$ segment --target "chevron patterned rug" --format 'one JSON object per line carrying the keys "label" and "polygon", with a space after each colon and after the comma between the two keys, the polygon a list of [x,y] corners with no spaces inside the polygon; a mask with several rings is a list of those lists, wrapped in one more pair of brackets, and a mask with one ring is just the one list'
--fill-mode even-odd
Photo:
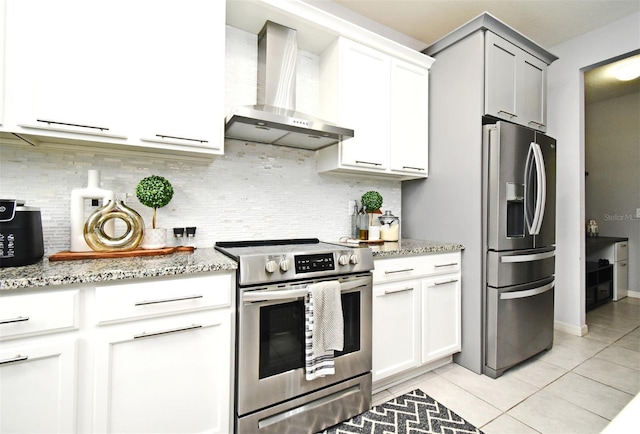
{"label": "chevron patterned rug", "polygon": [[411,392],[374,407],[370,410],[342,423],[325,430],[322,434],[346,434],[350,433],[371,434],[420,434],[424,433],[435,434],[467,434],[472,433],[483,434],[480,430],[466,421],[455,413],[420,390],[417,389]]}

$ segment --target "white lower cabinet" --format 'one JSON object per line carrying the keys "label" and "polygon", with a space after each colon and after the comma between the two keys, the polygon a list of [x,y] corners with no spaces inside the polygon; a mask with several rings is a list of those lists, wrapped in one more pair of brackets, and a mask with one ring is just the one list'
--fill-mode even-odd
{"label": "white lower cabinet", "polygon": [[373,288],[373,323],[372,334],[373,356],[373,378],[374,386],[382,380],[386,383],[390,381],[402,379],[403,374],[408,373],[417,368],[427,369],[429,364],[453,355],[461,350],[461,252],[428,254],[403,258],[380,259],[375,261]]}
{"label": "white lower cabinet", "polygon": [[0,433],[6,433],[228,433],[232,431],[232,355],[235,344],[233,330],[235,273],[227,271],[120,281],[91,285],[72,285],[58,289],[0,291]]}
{"label": "white lower cabinet", "polygon": [[10,293],[0,296],[0,433],[67,433],[76,431],[77,399],[77,376],[79,312],[79,291],[75,289],[68,290],[24,291],[18,295]]}
{"label": "white lower cabinet", "polygon": [[421,314],[423,343],[422,348],[421,363],[427,363],[455,353],[461,351],[461,283],[459,275],[454,274],[422,280]]}
{"label": "white lower cabinet", "polygon": [[92,409],[93,419],[92,432],[128,433],[230,433],[232,392],[231,365],[234,342],[232,335],[234,273],[200,273],[184,277],[149,279],[98,286],[93,302],[96,314],[92,331],[94,400]]}
{"label": "white lower cabinet", "polygon": [[373,289],[373,326],[372,330],[373,342],[373,382],[420,365],[420,297],[421,285],[419,280],[387,284],[375,285]]}
{"label": "white lower cabinet", "polygon": [[197,432],[218,433],[229,433],[230,392],[231,314],[227,311],[182,315],[167,319],[144,321],[123,325],[106,327],[97,334],[95,342],[95,383],[94,432],[133,433],[193,433]]}
{"label": "white lower cabinet", "polygon": [[59,340],[44,340],[26,345],[2,343],[0,347],[0,433],[67,433],[76,431],[76,368],[77,348],[75,338]]}

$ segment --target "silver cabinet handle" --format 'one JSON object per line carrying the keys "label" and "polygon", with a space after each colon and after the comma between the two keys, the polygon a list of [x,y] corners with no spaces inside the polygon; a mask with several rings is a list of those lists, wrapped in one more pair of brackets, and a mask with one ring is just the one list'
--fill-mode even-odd
{"label": "silver cabinet handle", "polygon": [[432,286],[446,285],[449,284],[453,283],[458,282],[458,279],[449,279],[451,280],[444,281],[434,282]]}
{"label": "silver cabinet handle", "polygon": [[179,140],[192,141],[200,143],[208,143],[208,141],[209,140],[184,137],[175,136],[159,134],[156,134],[156,138],[157,137],[161,139],[175,139]]}
{"label": "silver cabinet handle", "polygon": [[102,132],[106,131],[110,131],[108,127],[99,126],[87,125],[72,123],[57,121],[42,119],[36,119],[36,121],[41,123],[45,123],[49,125],[57,125],[77,127],[98,130]]}
{"label": "silver cabinet handle", "polygon": [[30,317],[26,317],[20,316],[19,317],[8,319],[4,319],[0,320],[0,325],[2,324],[6,324],[19,322],[28,321]]}
{"label": "silver cabinet handle", "polygon": [[425,168],[417,167],[407,166],[403,166],[403,169],[414,170],[420,171],[424,171],[426,170]]}
{"label": "silver cabinet handle", "polygon": [[627,244],[625,243],[621,244],[620,243],[619,247],[624,248],[628,247],[627,246]]}
{"label": "silver cabinet handle", "polygon": [[27,360],[28,358],[28,356],[22,356],[18,354],[15,357],[7,359],[1,360],[0,361],[0,365],[5,364],[17,362]]}
{"label": "silver cabinet handle", "polygon": [[393,290],[388,290],[384,292],[384,295],[388,295],[393,294],[410,291],[413,291],[414,288],[412,287],[407,287],[405,288]]}
{"label": "silver cabinet handle", "polygon": [[530,122],[529,120],[529,124],[532,124],[536,126],[542,127],[546,126],[546,124],[531,120]]}
{"label": "silver cabinet handle", "polygon": [[626,267],[627,265],[627,263],[620,263],[619,265],[622,267]]}
{"label": "silver cabinet handle", "polygon": [[151,337],[180,332],[185,331],[202,328],[202,325],[197,324],[193,324],[193,325],[180,328],[173,329],[148,333],[144,332],[140,334],[134,336],[134,339],[138,339]]}
{"label": "silver cabinet handle", "polygon": [[358,164],[363,164],[377,166],[382,166],[382,164],[380,163],[371,162],[359,160],[356,160],[355,163]]}
{"label": "silver cabinet handle", "polygon": [[190,300],[194,299],[203,298],[203,295],[193,295],[189,296],[171,298],[152,300],[146,301],[148,300],[137,302],[133,305],[137,306],[141,306],[153,304],[173,302],[176,301]]}
{"label": "silver cabinet handle", "polygon": [[447,267],[460,265],[457,263],[449,263],[445,264],[436,264],[435,263],[434,268]]}
{"label": "silver cabinet handle", "polygon": [[415,270],[412,268],[406,268],[408,269],[395,270],[389,271],[385,271],[385,274],[392,274],[406,272],[410,272]]}
{"label": "silver cabinet handle", "polygon": [[503,113],[511,117],[517,117],[517,115],[513,113],[512,113],[504,110],[500,110],[497,112],[498,114]]}

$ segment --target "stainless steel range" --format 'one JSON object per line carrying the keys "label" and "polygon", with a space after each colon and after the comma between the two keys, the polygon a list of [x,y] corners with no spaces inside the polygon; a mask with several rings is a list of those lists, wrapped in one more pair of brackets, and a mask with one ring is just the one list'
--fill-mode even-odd
{"label": "stainless steel range", "polygon": [[[371,326],[373,257],[370,249],[346,246],[321,242],[317,239],[294,239],[261,241],[217,242],[216,249],[238,261],[237,334],[235,397],[235,428],[238,433],[313,433],[368,410],[371,404]],[[344,321],[344,349],[334,354],[335,374],[308,381],[305,376],[305,300],[309,285],[334,280],[340,282],[342,308]]]}

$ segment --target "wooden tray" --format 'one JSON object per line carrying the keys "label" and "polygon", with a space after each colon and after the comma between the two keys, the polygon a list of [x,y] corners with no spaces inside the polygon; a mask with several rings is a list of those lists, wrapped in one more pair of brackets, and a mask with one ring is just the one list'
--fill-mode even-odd
{"label": "wooden tray", "polygon": [[379,240],[359,240],[360,243],[371,244],[384,244],[385,241],[381,239]]}
{"label": "wooden tray", "polygon": [[50,262],[61,261],[91,259],[116,258],[120,258],[144,256],[150,256],[165,255],[179,251],[193,251],[195,247],[187,246],[182,246],[178,247],[169,247],[158,249],[140,249],[128,251],[123,251],[101,252],[97,251],[79,252],[62,251],[51,255],[48,258]]}

